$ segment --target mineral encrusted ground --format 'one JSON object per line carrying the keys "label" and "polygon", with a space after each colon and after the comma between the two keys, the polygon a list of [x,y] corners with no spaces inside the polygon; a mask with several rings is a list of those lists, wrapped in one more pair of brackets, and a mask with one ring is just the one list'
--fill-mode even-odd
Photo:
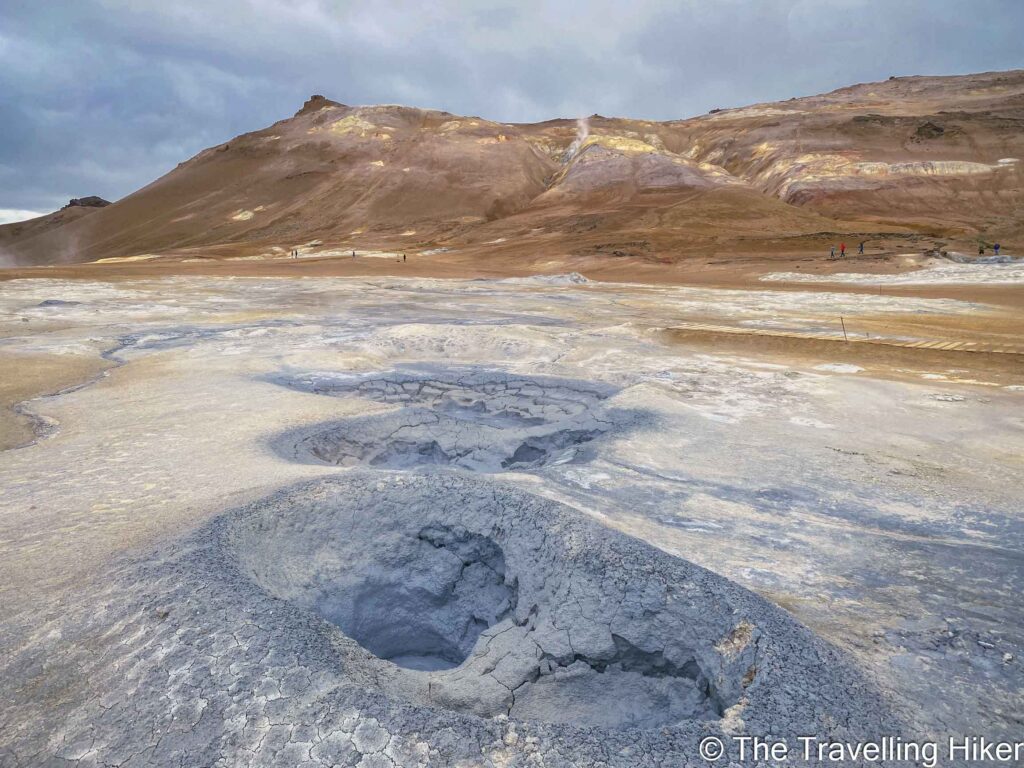
{"label": "mineral encrusted ground", "polygon": [[[21,720],[11,765],[516,765],[697,765],[696,745],[703,734],[747,733],[853,739],[893,732],[901,726],[880,695],[834,651],[779,609],[721,577],[590,521],[574,510],[495,481],[441,470],[422,475],[353,471],[341,477],[307,482],[238,511],[224,514],[192,536],[122,565],[113,575],[105,611],[71,608],[44,644],[19,649],[3,692],[20,706]],[[81,704],[67,689],[87,681],[67,676],[84,671],[94,695]]]}
{"label": "mineral encrusted ground", "polygon": [[589,444],[613,428],[637,420],[636,415],[606,408],[602,402],[616,391],[606,385],[546,377],[520,377],[500,371],[467,368],[429,371],[394,371],[355,378],[310,374],[279,379],[285,386],[331,396],[352,396],[399,407],[393,411],[365,417],[351,418],[285,435],[274,441],[279,452],[292,459],[312,458],[329,464],[400,469],[428,465],[451,466],[488,473],[537,469],[548,464],[563,464],[587,457]]}
{"label": "mineral encrusted ground", "polygon": [[[0,766],[389,764],[482,765],[698,764],[693,733],[792,733],[800,724],[822,738],[878,732],[910,739],[981,733],[991,739],[1019,739],[1024,654],[1021,379],[1014,371],[903,349],[895,373],[889,358],[852,359],[826,343],[809,361],[783,348],[769,358],[669,336],[661,330],[689,322],[820,331],[843,313],[848,326],[920,338],[954,323],[994,322],[992,308],[945,299],[887,295],[614,286],[563,281],[295,280],[8,281],[0,292],[0,368],[26,380],[66,359],[84,373],[63,392],[17,404],[38,440],[0,457]],[[435,420],[407,443],[436,442],[441,451],[397,451],[386,430],[413,413]],[[356,451],[327,461],[302,448],[317,433],[337,442],[358,435]],[[592,439],[557,447],[537,441],[594,430]],[[733,668],[716,667],[730,648],[741,653]],[[504,465],[525,443],[541,452]],[[488,454],[487,440],[498,432],[509,440]],[[331,523],[339,513],[355,520],[343,531]]]}

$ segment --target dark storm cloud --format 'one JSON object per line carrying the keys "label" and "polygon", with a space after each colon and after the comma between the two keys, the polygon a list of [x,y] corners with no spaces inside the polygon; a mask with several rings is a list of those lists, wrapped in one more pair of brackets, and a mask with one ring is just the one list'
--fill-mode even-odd
{"label": "dark storm cloud", "polygon": [[707,109],[803,95],[895,74],[953,74],[1024,66],[1024,4],[1016,0],[747,0],[669,0],[530,2],[343,3],[324,0],[165,2],[114,0],[6,1],[0,9],[0,209],[53,210],[72,196],[98,194],[114,200],[153,180],[201,149],[292,114],[314,91],[347,103],[404,103],[511,122],[594,113],[665,119],[699,114]]}

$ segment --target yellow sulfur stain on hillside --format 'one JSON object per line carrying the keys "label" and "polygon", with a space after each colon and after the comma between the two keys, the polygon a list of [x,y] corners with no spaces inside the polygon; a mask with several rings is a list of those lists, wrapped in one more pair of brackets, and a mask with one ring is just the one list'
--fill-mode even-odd
{"label": "yellow sulfur stain on hillside", "polygon": [[326,126],[310,129],[311,133],[326,130],[333,134],[356,136],[360,138],[369,138],[382,141],[387,141],[391,139],[391,135],[383,130],[384,126],[380,126],[356,114],[352,114],[333,122]]}
{"label": "yellow sulfur stain on hillside", "polygon": [[231,219],[235,221],[247,221],[253,218],[256,213],[263,211],[265,207],[261,205],[251,210],[241,209],[231,216]]}
{"label": "yellow sulfur stain on hillside", "polygon": [[662,151],[651,144],[637,139],[613,135],[592,135],[583,142],[581,149],[594,145],[598,145],[613,150],[629,153],[656,153]]}
{"label": "yellow sulfur stain on hillside", "polygon": [[159,258],[159,254],[143,254],[141,255],[119,257],[108,257],[99,259],[93,262],[97,264],[120,263],[146,261]]}
{"label": "yellow sulfur stain on hillside", "polygon": [[982,163],[962,161],[938,161],[918,161],[894,163],[873,162],[857,164],[856,172],[865,175],[916,175],[927,176],[966,175],[992,172],[999,167]]}

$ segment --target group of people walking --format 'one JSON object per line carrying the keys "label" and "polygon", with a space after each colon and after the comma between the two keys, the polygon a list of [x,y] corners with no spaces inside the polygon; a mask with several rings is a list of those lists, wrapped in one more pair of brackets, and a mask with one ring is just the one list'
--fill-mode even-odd
{"label": "group of people walking", "polygon": [[[829,257],[830,259],[845,258],[847,247],[844,241],[838,245],[838,256],[837,253],[837,246],[831,246]],[[1000,243],[996,242],[991,246],[995,256],[999,256],[1001,247]],[[865,241],[861,241],[858,246],[858,254],[863,255],[865,251]],[[984,255],[986,247],[984,243],[979,243],[978,250],[978,255]]]}
{"label": "group of people walking", "polygon": [[[290,251],[290,258],[297,259],[299,256],[299,249],[295,248]],[[406,262],[407,258],[405,252],[399,255],[397,260],[401,262]],[[351,254],[351,258],[354,260],[356,257],[356,251],[352,249]]]}
{"label": "group of people walking", "polygon": [[[843,241],[839,246],[839,258],[845,258],[847,245]],[[837,249],[834,245],[831,247],[829,259],[833,259],[837,258]],[[864,251],[865,241],[861,241],[858,246],[858,254],[863,255]]]}

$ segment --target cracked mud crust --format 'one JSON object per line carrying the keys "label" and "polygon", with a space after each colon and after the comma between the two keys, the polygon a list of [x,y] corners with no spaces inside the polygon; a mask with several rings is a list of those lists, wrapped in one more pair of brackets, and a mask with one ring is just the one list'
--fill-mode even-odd
{"label": "cracked mud crust", "polygon": [[[70,606],[6,662],[0,692],[4,700],[0,762],[5,765],[362,765],[701,765],[695,747],[702,735],[751,733],[855,740],[899,731],[900,723],[880,694],[837,653],[782,611],[730,581],[583,517],[581,513],[487,478],[443,471],[415,476],[354,470],[341,477],[307,482],[218,518],[192,535],[116,567],[106,593]],[[365,609],[378,588],[389,594],[390,614]]]}
{"label": "cracked mud crust", "polygon": [[[878,365],[861,358],[822,356],[795,361],[786,350],[752,358],[666,340],[663,330],[687,322],[819,333],[837,312],[865,330],[914,336],[993,333],[1009,320],[980,304],[886,295],[552,284],[542,281],[180,279],[124,282],[10,281],[3,285],[3,357],[18,378],[30,356],[96,362],[107,375],[17,406],[44,430],[32,446],[0,452],[0,540],[0,766],[276,765],[378,763],[589,765],[694,764],[694,732],[772,733],[821,714],[827,735],[846,731],[934,737],[973,732],[1010,741],[1018,729],[1023,685],[1020,383],[936,357],[902,357],[900,377],[877,379]],[[373,453],[384,448],[382,427],[419,410],[434,419],[437,443],[455,462],[426,463],[409,453],[411,474],[432,474],[410,486],[366,453],[350,468],[267,449],[273,436],[340,425]],[[702,609],[667,641],[661,628],[681,616],[663,607],[634,621],[641,636],[611,626],[626,590],[652,589],[643,605],[659,607],[660,583],[706,587],[738,612]],[[527,439],[588,428],[588,420],[609,422],[601,435],[533,461],[502,467]],[[757,662],[723,676],[743,693],[717,704],[716,659],[755,652]],[[498,423],[510,439],[498,453],[457,455]],[[736,582],[788,610],[830,647],[809,638],[785,616],[735,593]],[[707,576],[587,520],[645,541],[731,580]],[[328,523],[333,515],[356,509],[360,547]],[[242,535],[267,514],[282,518],[266,529],[279,547]],[[572,635],[571,651],[541,633],[550,624]],[[597,649],[575,647],[589,621],[599,632]],[[368,620],[378,590],[394,614]],[[461,500],[479,492],[488,497],[487,515]],[[875,687],[910,726],[893,724]],[[508,485],[569,505],[517,497]],[[246,512],[213,518],[262,498]],[[335,483],[296,486],[326,476]]]}
{"label": "cracked mud crust", "polygon": [[404,469],[429,465],[451,466],[487,473],[536,470],[544,466],[583,460],[590,455],[589,444],[615,428],[637,420],[637,415],[605,407],[604,401],[617,390],[606,385],[548,377],[520,377],[500,371],[458,368],[439,371],[395,371],[356,377],[313,374],[275,379],[279,383],[301,391],[334,396],[360,398],[398,407],[391,411],[365,417],[351,418],[296,433],[288,433],[273,441],[277,451],[289,458],[313,460],[336,465]]}

